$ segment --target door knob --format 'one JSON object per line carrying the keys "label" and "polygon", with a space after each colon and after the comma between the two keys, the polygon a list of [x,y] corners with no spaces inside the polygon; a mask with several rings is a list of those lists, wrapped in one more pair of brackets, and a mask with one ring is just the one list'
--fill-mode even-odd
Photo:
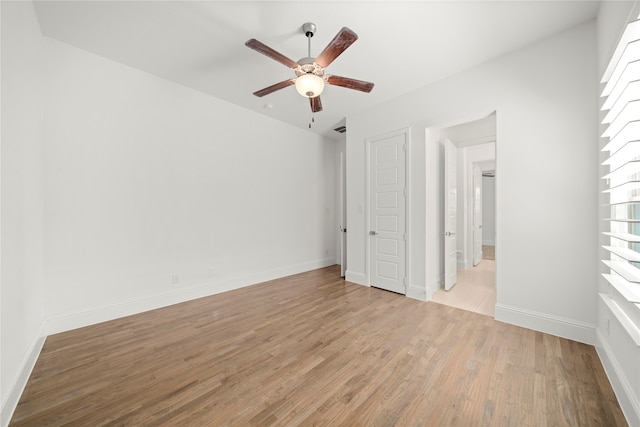
{"label": "door knob", "polygon": [[376,231],[372,230],[368,233],[371,235],[376,235],[379,233]]}

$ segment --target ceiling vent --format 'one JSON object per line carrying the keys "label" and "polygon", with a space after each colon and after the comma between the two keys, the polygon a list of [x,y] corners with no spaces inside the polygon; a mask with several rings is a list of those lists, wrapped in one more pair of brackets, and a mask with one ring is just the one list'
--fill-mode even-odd
{"label": "ceiling vent", "polygon": [[340,126],[336,128],[333,130],[340,133],[345,133],[346,131],[346,126]]}

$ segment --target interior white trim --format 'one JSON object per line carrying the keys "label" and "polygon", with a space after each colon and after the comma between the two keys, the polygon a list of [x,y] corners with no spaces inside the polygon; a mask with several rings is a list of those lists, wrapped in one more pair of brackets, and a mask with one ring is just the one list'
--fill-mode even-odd
{"label": "interior white trim", "polygon": [[600,330],[596,330],[596,343],[595,347],[608,379],[613,389],[623,413],[627,421],[630,426],[640,425],[640,402],[633,392],[633,389],[624,371],[615,358],[615,353],[610,346],[607,339]]}
{"label": "interior white trim", "polygon": [[362,273],[350,271],[348,269],[345,274],[345,280],[355,284],[357,284],[369,287],[369,283],[367,275]]}
{"label": "interior white trim", "polygon": [[[412,240],[411,225],[412,193],[411,178],[412,174],[411,161],[412,158],[411,151],[412,142],[411,137],[411,128],[409,127],[402,129],[405,133],[405,189],[406,193],[405,200],[405,233],[406,237],[405,244],[405,277],[406,289],[405,287],[406,296],[410,296],[411,288],[413,287],[411,270],[412,262]],[[419,291],[420,300],[426,301],[426,291],[423,286]]]}
{"label": "interior white trim", "polygon": [[37,335],[32,343],[21,364],[22,368],[14,383],[10,387],[5,400],[2,402],[2,406],[0,410],[0,426],[8,426],[22,394],[25,388],[45,342],[46,338],[46,321],[42,321]]}
{"label": "interior white trim", "polygon": [[595,325],[561,317],[497,303],[495,306],[495,320],[538,331],[584,343],[594,346],[595,340]]}
{"label": "interior white trim", "polygon": [[428,301],[427,296],[427,290],[425,286],[420,286],[413,284],[411,284],[407,286],[407,291],[406,296],[410,298],[415,299],[422,301]]}
{"label": "interior white trim", "polygon": [[248,286],[283,277],[333,265],[336,261],[332,256],[322,259],[274,269],[259,273],[232,278],[221,281],[182,288],[169,292],[153,296],[111,305],[104,306],[48,318],[47,329],[48,334],[58,333],[102,322],[159,308]]}
{"label": "interior white trim", "polygon": [[438,291],[442,286],[444,279],[445,278],[441,277],[437,279],[436,279],[431,282],[429,286],[427,286],[426,293],[427,301],[431,301],[433,298],[434,293]]}

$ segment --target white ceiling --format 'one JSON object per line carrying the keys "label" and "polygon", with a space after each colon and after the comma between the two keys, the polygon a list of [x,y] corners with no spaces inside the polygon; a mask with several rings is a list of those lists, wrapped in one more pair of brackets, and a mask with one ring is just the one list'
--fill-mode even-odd
{"label": "white ceiling", "polygon": [[261,98],[253,97],[252,92],[294,76],[292,70],[244,46],[245,40],[255,38],[296,61],[307,54],[307,41],[301,30],[302,23],[313,22],[318,26],[311,44],[311,56],[316,56],[344,25],[359,34],[359,39],[327,68],[327,73],[374,82],[376,87],[368,94],[329,85],[322,95],[323,111],[316,114],[312,131],[335,138],[340,135],[332,130],[349,114],[361,111],[544,38],[595,18],[599,5],[596,1],[315,1],[36,1],[35,7],[44,35],[181,84],[307,130],[311,115],[308,101],[290,87]]}

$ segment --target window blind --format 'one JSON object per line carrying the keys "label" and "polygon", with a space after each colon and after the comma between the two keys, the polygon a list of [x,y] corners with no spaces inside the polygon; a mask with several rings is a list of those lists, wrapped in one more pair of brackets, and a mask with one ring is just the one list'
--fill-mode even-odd
{"label": "window blind", "polygon": [[604,89],[601,95],[604,99],[602,110],[606,113],[602,122],[607,127],[602,136],[605,141],[604,151],[607,159],[602,163],[609,170],[603,177],[609,200],[610,217],[606,219],[609,231],[603,233],[608,237],[609,243],[603,246],[608,256],[603,261],[610,271],[602,275],[614,288],[631,303],[640,304],[640,20],[635,20],[628,25],[603,76]]}

